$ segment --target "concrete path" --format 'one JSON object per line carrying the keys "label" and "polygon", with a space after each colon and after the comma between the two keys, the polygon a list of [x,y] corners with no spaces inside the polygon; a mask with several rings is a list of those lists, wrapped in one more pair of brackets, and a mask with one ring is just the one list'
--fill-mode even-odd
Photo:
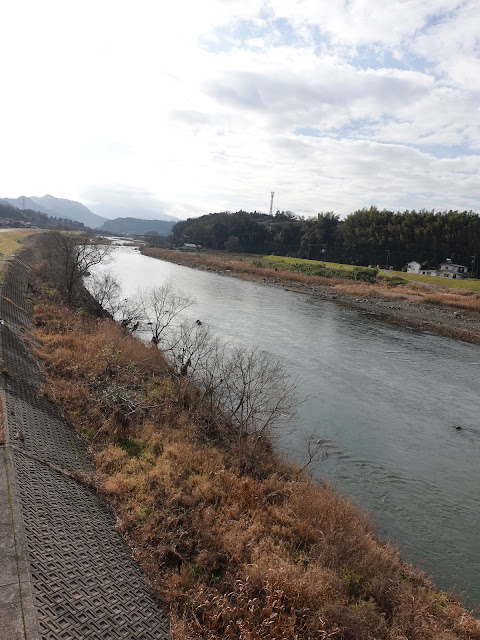
{"label": "concrete path", "polygon": [[0,638],[7,640],[36,640],[38,636],[35,610],[33,604],[31,584],[27,561],[25,538],[23,528],[23,524],[13,469],[13,462],[12,453],[8,446],[1,445],[0,450],[0,598]]}
{"label": "concrete path", "polygon": [[77,472],[88,472],[93,468],[80,438],[63,417],[59,409],[40,393],[43,376],[25,341],[25,335],[30,325],[30,311],[26,292],[29,275],[28,255],[22,254],[22,260],[17,259],[12,263],[0,292],[0,344],[0,396],[1,400],[0,447],[0,640],[81,640],[85,639],[162,640],[169,637],[168,615],[150,593],[138,565],[132,560],[130,550],[116,530],[114,515],[105,503],[76,477]]}

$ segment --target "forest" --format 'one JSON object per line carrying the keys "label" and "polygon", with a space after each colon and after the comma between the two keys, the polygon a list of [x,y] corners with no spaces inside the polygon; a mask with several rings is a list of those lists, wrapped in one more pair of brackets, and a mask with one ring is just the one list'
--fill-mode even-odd
{"label": "forest", "polygon": [[172,244],[179,246],[186,242],[199,244],[206,248],[239,252],[282,255],[358,265],[389,265],[401,270],[409,261],[416,260],[424,266],[434,268],[449,257],[456,263],[475,267],[480,260],[480,215],[471,211],[448,211],[438,212],[425,210],[396,212],[371,206],[357,210],[342,220],[333,212],[319,213],[315,218],[303,219],[288,211],[270,215],[242,211],[213,213],[177,223],[172,230]]}

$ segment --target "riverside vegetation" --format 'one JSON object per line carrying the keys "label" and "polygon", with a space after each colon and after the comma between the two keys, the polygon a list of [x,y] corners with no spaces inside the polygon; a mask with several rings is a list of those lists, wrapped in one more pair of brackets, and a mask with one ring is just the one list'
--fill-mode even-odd
{"label": "riverside vegetation", "polygon": [[403,278],[412,274],[390,272],[386,273],[370,268],[274,256],[257,256],[216,251],[186,252],[150,247],[141,249],[144,255],[196,268],[289,288],[302,293],[327,299],[333,299],[376,317],[394,324],[435,332],[441,335],[480,344],[480,280],[470,279],[463,281],[429,277],[427,282]]}
{"label": "riverside vegetation", "polygon": [[314,481],[301,469],[276,457],[269,433],[246,428],[239,439],[239,427],[226,402],[215,402],[213,389],[208,393],[152,343],[146,345],[108,317],[99,317],[85,309],[79,288],[70,305],[66,305],[52,271],[46,271],[39,255],[34,320],[37,351],[49,380],[45,388],[87,440],[99,472],[87,479],[108,497],[117,511],[120,528],[149,577],[156,595],[171,606],[173,638],[191,639],[238,638],[242,640],[267,639],[300,639],[387,640],[460,639],[480,640],[480,624],[449,595],[438,592],[422,573],[402,560],[395,549],[376,538],[374,525],[355,505],[323,483]]}

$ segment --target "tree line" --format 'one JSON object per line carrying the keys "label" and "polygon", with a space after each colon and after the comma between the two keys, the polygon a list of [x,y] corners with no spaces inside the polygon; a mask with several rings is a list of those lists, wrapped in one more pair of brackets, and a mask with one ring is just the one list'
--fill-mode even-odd
{"label": "tree line", "polygon": [[294,257],[363,265],[390,265],[399,270],[409,261],[416,260],[426,267],[434,268],[448,257],[457,263],[467,265],[480,262],[480,215],[471,211],[448,211],[438,212],[425,210],[396,212],[372,207],[359,209],[342,220],[334,212],[321,212],[315,218],[303,219],[288,211],[270,215],[242,211],[213,213],[177,223],[172,230],[171,241],[173,245],[180,246],[184,243],[195,243],[207,248],[237,252],[286,255]]}

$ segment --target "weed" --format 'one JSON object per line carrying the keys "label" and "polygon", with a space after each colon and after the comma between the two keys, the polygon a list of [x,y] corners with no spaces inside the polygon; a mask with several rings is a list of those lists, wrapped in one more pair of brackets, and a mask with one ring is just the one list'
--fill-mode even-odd
{"label": "weed", "polygon": [[432,607],[435,612],[439,612],[443,610],[447,606],[448,602],[446,595],[438,592],[433,592],[429,595],[432,602]]}
{"label": "weed", "polygon": [[148,444],[139,440],[125,439],[119,439],[117,445],[122,449],[127,452],[130,457],[140,457],[144,452],[147,448]]}
{"label": "weed", "polygon": [[137,511],[137,517],[139,521],[142,521],[147,519],[150,513],[150,511],[148,507],[140,507]]}
{"label": "weed", "polygon": [[354,571],[348,571],[345,567],[341,567],[341,574],[346,585],[348,596],[355,598],[359,598],[363,588],[365,580],[363,576],[358,573]]}

